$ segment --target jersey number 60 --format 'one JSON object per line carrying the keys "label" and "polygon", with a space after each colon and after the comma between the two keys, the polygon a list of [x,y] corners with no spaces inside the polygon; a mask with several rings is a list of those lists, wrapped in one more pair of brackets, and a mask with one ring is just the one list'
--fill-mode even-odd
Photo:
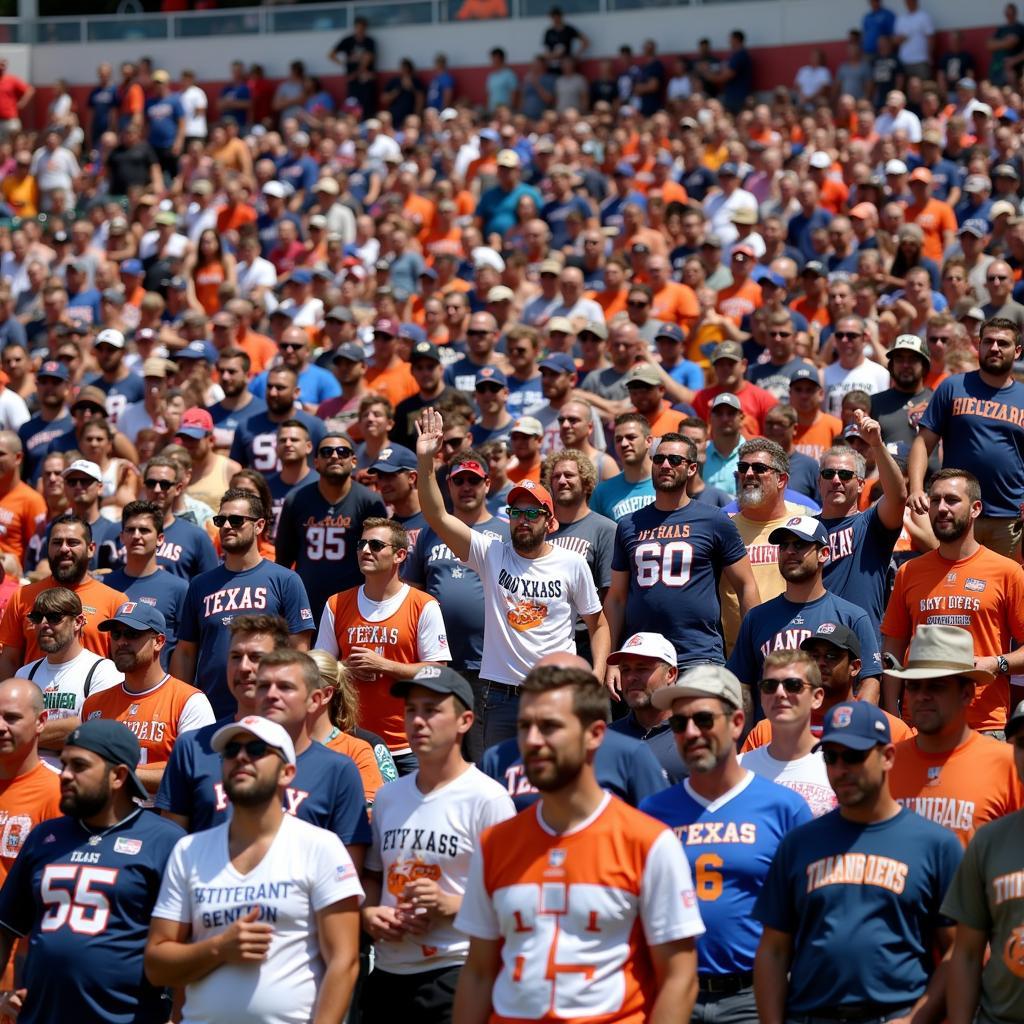
{"label": "jersey number 60", "polygon": [[634,558],[637,585],[642,588],[649,588],[660,583],[670,587],[683,587],[690,581],[693,552],[693,546],[685,541],[673,541],[663,545],[656,543],[646,543],[638,545],[634,551]]}

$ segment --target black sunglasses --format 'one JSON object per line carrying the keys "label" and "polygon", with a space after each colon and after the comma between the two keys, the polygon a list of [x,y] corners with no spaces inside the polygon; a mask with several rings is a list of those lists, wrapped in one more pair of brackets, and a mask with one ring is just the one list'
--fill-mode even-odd
{"label": "black sunglasses", "polygon": [[256,739],[244,742],[234,740],[227,742],[224,746],[222,753],[225,759],[235,759],[243,750],[251,760],[259,760],[271,753],[281,757],[280,752],[261,739]]}
{"label": "black sunglasses", "polygon": [[833,766],[841,761],[847,765],[857,765],[865,762],[870,752],[871,748],[867,750],[856,750],[845,748],[841,750],[822,750],[822,756],[826,765]]}
{"label": "black sunglasses", "polygon": [[457,448],[463,444],[467,435],[464,435],[456,437],[452,437],[442,440],[442,446],[448,448]]}
{"label": "black sunglasses", "polygon": [[838,340],[853,340],[862,337],[862,332],[846,332],[834,331],[834,337]]}
{"label": "black sunglasses", "polygon": [[699,731],[708,731],[713,727],[716,718],[725,716],[727,712],[699,711],[691,715],[683,714],[672,714],[668,720],[672,732],[679,734],[685,733],[691,720]]}
{"label": "black sunglasses", "polygon": [[347,459],[354,455],[354,450],[347,446],[325,446],[318,447],[317,456],[322,459],[329,459],[333,456],[337,456],[340,459]]}
{"label": "black sunglasses", "polygon": [[51,626],[56,625],[72,613],[52,612],[41,612],[33,611],[27,614],[27,618],[35,625],[39,625],[45,620]]}
{"label": "black sunglasses", "polygon": [[788,677],[780,679],[770,679],[766,678],[762,679],[758,682],[758,687],[761,693],[766,695],[775,694],[780,684],[786,693],[791,695],[795,695],[801,692],[805,688],[811,686],[806,681],[797,677]]}
{"label": "black sunglasses", "polygon": [[90,477],[66,477],[65,481],[67,485],[73,488],[80,487],[87,487],[99,482]]}
{"label": "black sunglasses", "polygon": [[856,475],[855,471],[847,469],[825,468],[820,470],[820,476],[826,480],[831,480],[838,476],[841,481],[847,482],[853,479]]}
{"label": "black sunglasses", "polygon": [[769,336],[774,337],[787,338],[792,336],[792,332],[772,329],[767,332]]}
{"label": "black sunglasses", "polygon": [[658,453],[652,457],[652,463],[656,465],[662,465],[667,462],[670,466],[677,467],[690,461],[684,457],[678,454]]}
{"label": "black sunglasses", "polygon": [[379,553],[386,548],[395,546],[389,543],[383,542],[377,539],[371,539],[361,538],[355,542],[356,551],[361,551],[367,548],[373,553]]}
{"label": "black sunglasses", "polygon": [[128,639],[126,640],[133,641],[152,631],[144,630],[139,630],[124,626],[114,626],[108,632],[112,639],[117,640]]}
{"label": "black sunglasses", "polygon": [[744,461],[738,461],[736,472],[740,476],[746,475],[747,471],[753,471],[756,476],[764,475],[770,472],[778,472],[777,468],[768,464],[756,463],[752,463]]}
{"label": "black sunglasses", "polygon": [[279,348],[283,350],[300,350],[305,348],[305,343],[295,343],[279,342]]}
{"label": "black sunglasses", "polygon": [[172,489],[175,485],[175,481],[155,479],[145,479],[144,484],[147,489],[153,490],[157,489],[166,491]]}
{"label": "black sunglasses", "polygon": [[226,515],[224,514],[219,514],[212,517],[212,521],[218,529],[228,525],[233,529],[239,529],[243,526],[245,522],[254,522],[261,518],[249,515],[235,514]]}
{"label": "black sunglasses", "polygon": [[487,383],[482,383],[475,386],[475,390],[479,392],[498,393],[502,390],[503,386],[493,382],[485,382]]}

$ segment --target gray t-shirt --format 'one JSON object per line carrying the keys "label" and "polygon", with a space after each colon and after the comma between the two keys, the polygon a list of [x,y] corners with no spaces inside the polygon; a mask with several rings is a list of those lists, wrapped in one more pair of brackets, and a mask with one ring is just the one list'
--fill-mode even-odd
{"label": "gray t-shirt", "polygon": [[[615,522],[592,511],[578,521],[560,526],[557,531],[546,538],[553,544],[580,554],[586,561],[599,592],[610,586],[612,573],[611,565],[616,526]],[[577,619],[576,630],[585,629],[585,625]]]}
{"label": "gray t-shirt", "polygon": [[997,307],[991,301],[982,307],[986,320],[996,317],[1006,318],[1014,322],[1020,329],[1024,329],[1024,306],[1010,298],[1004,305]]}
{"label": "gray t-shirt", "polygon": [[593,370],[585,376],[579,386],[582,391],[588,392],[608,401],[620,401],[628,398],[628,391],[624,383],[629,371],[621,372],[610,366],[600,370]]}
{"label": "gray t-shirt", "polygon": [[929,388],[924,388],[913,395],[891,388],[872,396],[870,415],[879,421],[884,442],[911,445],[917,435],[917,424],[934,392]]}

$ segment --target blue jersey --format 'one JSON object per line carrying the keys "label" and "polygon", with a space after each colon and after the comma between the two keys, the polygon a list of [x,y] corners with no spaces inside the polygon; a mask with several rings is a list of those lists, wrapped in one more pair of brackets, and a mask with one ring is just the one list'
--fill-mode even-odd
{"label": "blue jersey", "polygon": [[254,567],[236,573],[221,565],[192,579],[187,592],[178,639],[198,645],[197,668],[194,684],[206,693],[216,714],[221,717],[234,711],[235,701],[226,686],[226,666],[230,643],[229,624],[237,615],[252,614],[282,615],[286,620],[292,635],[316,629],[303,582],[296,573],[264,559]]}
{"label": "blue jersey", "polygon": [[297,484],[290,484],[283,480],[281,473],[274,473],[265,477],[271,494],[272,502],[272,520],[269,537],[272,541],[276,539],[277,526],[281,510],[286,499],[291,492],[301,487],[319,480],[319,474],[314,470],[310,470]]}
{"label": "blue jersey", "polygon": [[55,1024],[75,1021],[102,1024],[134,1024],[168,1019],[169,1006],[161,989],[154,988],[144,976],[143,957],[152,909],[156,901],[164,868],[174,845],[184,834],[178,825],[140,808],[116,825],[96,833],[71,816],[43,821],[29,834],[0,892],[0,925],[17,935],[30,937],[22,983],[29,991],[18,1019],[23,1024]]}
{"label": "blue jersey", "polygon": [[745,558],[747,553],[740,534],[731,519],[704,503],[690,501],[683,509],[661,511],[652,504],[618,521],[612,564],[613,571],[628,572],[630,579],[622,637],[641,631],[660,632],[676,647],[679,666],[696,663],[724,663],[724,650],[720,624],[719,582],[723,569]]}
{"label": "blue jersey", "polygon": [[[358,769],[349,757],[331,750],[316,741],[296,757],[296,775],[284,795],[285,810],[303,820],[333,832],[347,845],[370,843],[371,834],[365,810],[365,795]],[[217,729],[236,720],[233,714],[214,723],[183,734],[176,741],[155,800],[158,809],[187,818],[191,832],[202,831],[220,824],[227,819],[230,802],[223,788],[221,756],[211,749],[210,743]]]}
{"label": "blue jersey", "polygon": [[791,830],[812,820],[812,814],[805,800],[793,791],[748,771],[744,780],[728,793],[710,803],[694,792],[687,780],[644,800],[639,809],[670,826],[680,839],[691,866],[702,917],[707,931],[697,939],[698,971],[707,976],[751,971],[762,928],[751,914],[781,840]]}
{"label": "blue jersey", "polygon": [[[333,373],[315,364],[308,364],[297,377],[302,403],[318,405],[324,401],[341,395],[341,386]],[[249,385],[249,391],[260,399],[265,399],[266,383],[268,370],[253,378]]]}
{"label": "blue jersey", "polygon": [[[281,421],[271,420],[269,410],[264,410],[251,416],[237,425],[230,451],[230,457],[241,465],[266,474],[280,469],[276,448],[277,432]],[[322,421],[301,410],[293,409],[286,418],[296,419],[304,425],[309,431],[314,453],[325,435],[325,427]]]}
{"label": "blue jersey", "polygon": [[785,1017],[810,1015],[825,1008],[832,1012],[846,1005],[870,1003],[881,1011],[910,1006],[923,994],[934,968],[935,929],[955,924],[940,914],[940,907],[962,857],[961,843],[951,831],[903,808],[892,819],[867,825],[850,822],[837,809],[791,832],[783,839],[752,914],[762,925],[793,936],[793,951]]}
{"label": "blue jersey", "polygon": [[185,116],[184,108],[179,97],[175,93],[148,100],[146,104],[146,117],[149,127],[148,143],[155,149],[170,149],[176,140],[179,123]]}
{"label": "blue jersey", "polygon": [[506,405],[506,409],[513,418],[517,419],[525,415],[530,415],[532,411],[546,404],[541,385],[541,376],[538,372],[536,376],[524,381],[512,375],[507,376],[509,395]]}
{"label": "blue jersey", "polygon": [[647,477],[635,483],[630,483],[622,473],[598,483],[588,504],[591,510],[616,522],[637,511],[654,502],[655,494],[652,477]]}
{"label": "blue jersey", "polygon": [[857,512],[840,519],[819,518],[829,532],[830,559],[824,567],[822,579],[827,590],[867,611],[878,633],[886,605],[886,578],[895,545],[903,528],[888,529],[880,518],[876,505],[864,512]]}
{"label": "blue jersey", "polygon": [[[608,730],[595,756],[594,767],[599,785],[636,808],[644,799],[665,788],[668,780],[653,755],[642,742]],[[535,804],[540,794],[528,780],[516,739],[512,738],[487,748],[479,766],[485,774],[505,786],[518,812]]]}
{"label": "blue jersey", "polygon": [[217,403],[208,408],[214,425],[214,441],[217,447],[230,450],[233,443],[235,433],[239,424],[246,421],[254,415],[266,412],[267,408],[263,400],[252,396],[251,400],[241,409],[229,409],[224,406],[223,402]]}
{"label": "blue jersey", "polygon": [[[214,568],[220,563],[220,559],[206,530],[180,517],[175,517],[170,526],[163,527],[164,538],[157,550],[157,564],[169,573],[187,582],[202,573]],[[117,559],[117,565],[123,568],[125,560],[125,548],[119,537]]]}
{"label": "blue jersey", "polygon": [[939,435],[943,446],[943,467],[967,468],[980,480],[984,515],[1008,518],[1018,517],[1024,504],[1024,384],[1014,381],[1000,390],[985,384],[977,370],[949,377],[937,387],[920,421],[920,425]]}
{"label": "blue jersey", "polygon": [[177,641],[188,585],[185,580],[161,568],[146,576],[129,576],[124,568],[113,570],[104,580],[105,585],[126,594],[128,598],[159,609],[166,619],[166,643],[161,653],[161,663],[166,672]]}
{"label": "blue jersey", "polygon": [[99,375],[84,382],[83,386],[90,386],[95,387],[104,392],[106,396],[105,404],[109,420],[112,425],[116,425],[118,419],[129,405],[144,401],[144,383],[142,377],[130,372],[125,378],[113,382],[109,382]]}
{"label": "blue jersey", "polygon": [[862,666],[859,679],[880,676],[882,670],[877,627],[863,609],[830,593],[807,603],[794,603],[784,595],[780,595],[749,611],[741,623],[734,648],[726,665],[742,683],[752,688],[760,719],[759,694],[756,688],[762,673],[765,658],[771,653],[782,650],[798,650],[803,641],[816,634],[827,635],[822,627],[842,625],[853,631],[860,641]]}
{"label": "blue jersey", "polygon": [[347,495],[336,504],[328,503],[315,480],[292,492],[285,500],[279,517],[276,544],[276,561],[283,566],[293,566],[305,584],[314,618],[317,623],[329,597],[360,584],[364,581],[357,562],[356,541],[361,537],[363,520],[372,517],[388,517],[385,505],[376,493],[354,480]]}
{"label": "blue jersey", "polygon": [[[451,668],[479,672],[483,650],[485,601],[483,586],[477,573],[455,557],[451,551],[432,529],[428,527],[421,531],[406,564],[403,579],[437,599],[443,609],[451,658]],[[509,522],[493,517],[483,522],[474,524],[472,530],[510,543]]]}
{"label": "blue jersey", "polygon": [[[476,377],[482,367],[473,361],[466,355],[446,367],[444,371],[444,380],[446,385],[470,395],[474,393]],[[493,366],[489,362],[487,366]]]}
{"label": "blue jersey", "polygon": [[41,464],[53,441],[73,428],[73,422],[70,416],[66,414],[48,422],[39,413],[21,425],[17,432],[22,442],[24,452],[22,477],[27,481],[33,483],[38,479],[41,471]]}

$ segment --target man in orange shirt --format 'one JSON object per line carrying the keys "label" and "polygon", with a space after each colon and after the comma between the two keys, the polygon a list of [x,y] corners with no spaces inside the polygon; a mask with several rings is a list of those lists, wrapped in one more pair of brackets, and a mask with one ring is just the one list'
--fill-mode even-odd
{"label": "man in orange shirt", "polygon": [[1024,803],[1024,788],[1016,775],[1012,746],[974,731],[967,723],[977,682],[991,681],[992,673],[975,668],[974,642],[968,630],[948,625],[922,625],[915,634],[905,668],[890,673],[905,683],[907,707],[917,729],[917,735],[898,744],[890,780],[892,795],[901,805],[951,830],[965,847],[980,826],[1020,809]]}
{"label": "man in orange shirt", "polygon": [[817,368],[804,366],[795,370],[790,379],[789,394],[790,405],[796,410],[798,417],[794,433],[794,449],[817,460],[831,447],[842,432],[843,425],[841,420],[820,410],[824,395]]}
{"label": "man in orange shirt", "polygon": [[[929,519],[939,547],[901,565],[882,624],[883,651],[902,661],[911,638],[921,626],[942,624],[963,627],[973,637],[975,666],[986,674],[972,690],[973,700],[966,719],[972,728],[1001,735],[1010,707],[1009,676],[1024,671],[1024,647],[1011,651],[1014,642],[1024,641],[1024,569],[1020,564],[979,544],[973,527],[982,510],[979,481],[966,470],[950,468],[936,473],[929,488]],[[883,683],[883,707],[897,714],[902,690],[898,673],[891,673]]]}
{"label": "man in orange shirt", "polygon": [[48,557],[52,576],[33,584],[21,588],[11,599],[0,622],[0,679],[10,678],[19,667],[42,656],[36,637],[35,629],[27,617],[39,592],[55,587],[65,587],[77,594],[81,601],[86,620],[81,642],[86,649],[105,657],[110,653],[108,637],[98,630],[99,623],[113,614],[127,599],[126,595],[102,584],[88,575],[88,565],[95,550],[90,525],[76,515],[65,514],[52,524],[48,545]]}
{"label": "man in orange shirt", "polygon": [[626,265],[622,256],[614,255],[609,258],[604,267],[603,274],[604,288],[600,290],[588,291],[585,297],[598,303],[603,312],[605,322],[609,323],[618,314],[625,313],[628,294],[626,283]]}
{"label": "man in orange shirt", "polygon": [[514,483],[530,480],[539,484],[542,466],[541,449],[544,432],[543,424],[534,416],[522,416],[513,423],[509,436],[511,453],[516,459],[516,465],[510,465],[507,471],[508,479]]}
{"label": "man in orange shirt", "polygon": [[905,209],[905,222],[917,224],[923,232],[923,255],[941,265],[945,251],[952,244],[957,232],[957,219],[949,204],[932,197],[932,174],[926,167],[918,167],[909,176],[909,187],[913,200]]}
{"label": "man in orange shirt", "polygon": [[22,441],[16,433],[5,430],[0,432],[0,552],[10,553],[16,557],[20,567],[24,562],[24,555],[29,543],[35,535],[39,526],[46,519],[46,504],[41,495],[21,480],[21,469],[24,455]]}
{"label": "man in orange shirt", "polygon": [[80,716],[84,722],[100,717],[117,720],[129,728],[139,741],[141,758],[135,773],[151,794],[157,792],[177,737],[182,733],[214,723],[215,717],[208,699],[200,690],[165,673],[159,660],[166,641],[166,619],[160,610],[141,601],[128,601],[120,606],[112,617],[101,622],[98,628],[111,637],[111,656],[117,669],[125,675],[122,683],[93,694],[86,699]]}
{"label": "man in orange shirt", "polygon": [[689,330],[696,321],[700,312],[696,294],[688,285],[671,280],[668,259],[664,256],[652,254],[648,259],[647,270],[648,284],[653,294],[653,299],[650,315],[655,319],[674,324]]}
{"label": "man in orange shirt", "polygon": [[763,298],[760,286],[750,276],[756,262],[756,253],[749,245],[738,245],[732,250],[730,266],[733,280],[733,284],[718,291],[717,304],[718,312],[727,317],[738,327],[745,316],[751,314],[762,305]]}
{"label": "man in orange shirt", "polygon": [[400,331],[400,324],[391,318],[379,318],[373,327],[373,355],[363,379],[369,389],[387,398],[393,409],[406,398],[418,393],[419,387],[412,375],[409,364],[402,359],[397,350],[396,342]]}
{"label": "man in orange shirt", "polygon": [[669,432],[678,432],[681,420],[686,419],[686,414],[672,409],[665,397],[665,391],[660,370],[652,364],[641,364],[632,368],[626,376],[624,381],[630,401],[635,411],[646,418],[651,427],[651,436],[658,438]]}
{"label": "man in orange shirt", "polygon": [[832,175],[833,161],[829,153],[819,150],[811,154],[808,164],[808,178],[818,186],[819,196],[819,206],[837,216],[845,210],[849,194],[849,189],[841,178]]}

